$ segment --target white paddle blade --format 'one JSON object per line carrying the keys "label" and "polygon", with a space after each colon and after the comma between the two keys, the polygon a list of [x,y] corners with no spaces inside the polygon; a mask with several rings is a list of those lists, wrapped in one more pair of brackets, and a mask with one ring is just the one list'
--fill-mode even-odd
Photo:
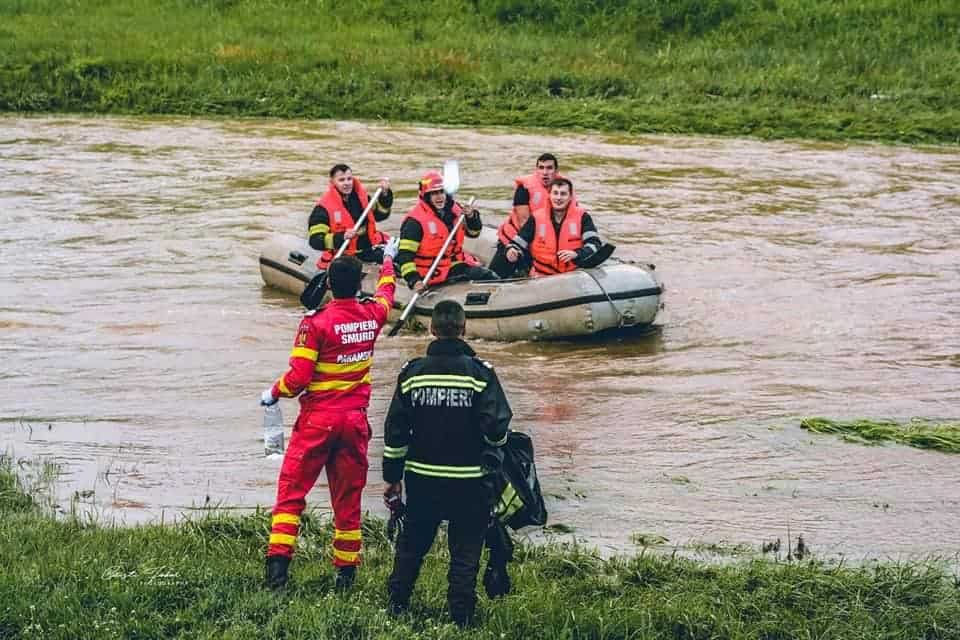
{"label": "white paddle blade", "polygon": [[448,195],[453,195],[458,191],[460,184],[460,179],[459,164],[457,160],[448,160],[444,162],[442,173],[443,178],[444,190]]}

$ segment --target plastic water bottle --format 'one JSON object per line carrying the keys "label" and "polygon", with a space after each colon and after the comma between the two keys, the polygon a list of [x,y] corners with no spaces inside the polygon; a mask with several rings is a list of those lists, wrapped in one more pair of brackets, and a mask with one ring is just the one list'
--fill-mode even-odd
{"label": "plastic water bottle", "polygon": [[284,450],[284,428],[282,416],[279,403],[264,407],[264,415],[263,420],[265,455],[269,457],[275,455],[281,455]]}

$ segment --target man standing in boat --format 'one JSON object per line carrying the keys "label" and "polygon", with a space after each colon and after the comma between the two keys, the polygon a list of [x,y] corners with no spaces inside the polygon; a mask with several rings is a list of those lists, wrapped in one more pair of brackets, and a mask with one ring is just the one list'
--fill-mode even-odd
{"label": "man standing in boat", "polygon": [[[403,220],[401,227],[398,260],[401,275],[412,290],[421,291],[427,284],[434,285],[449,281],[470,280],[498,280],[496,274],[482,266],[476,258],[465,251],[463,245],[466,236],[475,237],[480,235],[483,226],[479,212],[475,207],[464,208],[445,193],[442,175],[436,171],[428,171],[419,182],[419,200]],[[455,236],[448,246],[429,283],[423,280],[440,251],[456,222],[462,216],[466,216],[465,223],[458,228]]]}
{"label": "man standing in boat", "polygon": [[547,206],[549,195],[549,187],[554,178],[560,177],[558,159],[552,153],[543,153],[537,158],[534,173],[516,178],[511,212],[507,220],[498,227],[498,241],[496,253],[489,267],[501,278],[526,277],[531,265],[525,255],[519,260],[510,260],[506,252],[510,243],[527,221],[532,210]]}
{"label": "man standing in boat", "polygon": [[590,215],[574,200],[572,181],[561,177],[550,182],[548,205],[534,210],[521,229],[511,241],[506,253],[507,261],[516,262],[528,254],[532,261],[531,276],[538,277],[568,272],[574,270],[598,251],[603,244]]}
{"label": "man standing in boat", "polygon": [[366,413],[371,391],[371,369],[375,340],[386,321],[394,300],[395,286],[393,262],[399,241],[394,238],[383,248],[384,257],[376,292],[372,299],[358,300],[357,295],[363,275],[362,264],[355,256],[342,256],[331,262],[328,271],[333,300],[320,311],[308,313],[301,322],[289,360],[289,370],[261,394],[261,405],[270,406],[281,397],[300,397],[301,408],[278,478],[277,500],[273,509],[266,563],[266,582],[270,588],[280,588],[286,585],[306,496],[314,485],[322,469],[326,467],[334,516],[333,563],[336,568],[335,586],[342,590],[352,585],[360,559],[361,537],[361,495],[366,482],[368,466],[367,449],[371,433]]}
{"label": "man standing in boat", "polygon": [[388,580],[389,613],[396,615],[406,611],[424,558],[432,545],[441,521],[448,520],[447,536],[450,552],[447,599],[451,617],[458,626],[468,626],[474,618],[476,602],[476,581],[491,510],[491,493],[484,477],[483,455],[487,447],[500,448],[507,443],[512,412],[493,367],[479,358],[463,339],[466,323],[464,308],[454,300],[442,300],[434,306],[430,329],[436,339],[428,346],[426,356],[408,361],[401,370],[385,422],[383,463],[384,497],[388,504],[400,501],[405,486],[407,497],[404,525],[397,542],[393,570]]}
{"label": "man standing in boat", "polygon": [[381,178],[379,185],[381,193],[365,222],[354,233],[353,228],[369,202],[369,197],[361,181],[353,176],[351,168],[344,164],[337,164],[329,171],[329,185],[327,191],[316,203],[308,221],[308,238],[311,247],[322,252],[317,264],[318,269],[326,271],[335,253],[345,241],[349,243],[343,255],[355,256],[364,262],[383,262],[382,244],[389,240],[388,236],[377,230],[376,223],[385,221],[390,215],[394,197],[389,178]]}

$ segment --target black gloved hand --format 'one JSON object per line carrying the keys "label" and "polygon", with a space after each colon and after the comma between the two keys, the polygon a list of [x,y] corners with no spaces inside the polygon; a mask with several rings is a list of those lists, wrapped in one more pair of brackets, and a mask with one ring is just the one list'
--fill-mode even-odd
{"label": "black gloved hand", "polygon": [[493,599],[504,596],[510,593],[512,587],[506,564],[498,565],[492,563],[488,563],[483,576],[482,580],[486,594],[491,599]]}
{"label": "black gloved hand", "polygon": [[394,495],[384,500],[391,513],[386,526],[386,535],[389,541],[395,542],[402,533],[403,527],[403,520],[405,512],[405,505],[399,495]]}

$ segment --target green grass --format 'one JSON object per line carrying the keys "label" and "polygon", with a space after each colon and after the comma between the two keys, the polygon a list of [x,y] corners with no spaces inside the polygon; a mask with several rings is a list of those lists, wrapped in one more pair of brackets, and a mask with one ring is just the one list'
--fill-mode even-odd
{"label": "green grass", "polygon": [[426,0],[416,3],[358,0],[346,6],[320,0],[3,0],[0,4],[0,111],[130,113],[380,119],[470,125],[570,127],[633,132],[684,133],[947,143],[960,143],[960,5],[952,0],[839,0]]}
{"label": "green grass", "polygon": [[840,421],[817,417],[803,419],[800,427],[816,433],[829,433],[840,434],[845,440],[871,444],[879,444],[887,440],[920,448],[933,449],[950,453],[960,453],[960,423],[952,422],[937,423],[916,419],[908,423],[900,423],[893,421],[877,421],[865,419],[849,421]]}
{"label": "green grass", "polygon": [[814,561],[783,563],[761,560],[712,566],[674,557],[649,554],[606,560],[581,547],[559,544],[521,545],[511,569],[516,589],[508,598],[491,603],[481,596],[481,623],[467,634],[450,625],[445,611],[446,554],[438,544],[427,560],[409,614],[397,620],[386,616],[385,582],[392,555],[379,520],[364,521],[365,561],[352,594],[344,596],[334,593],[329,562],[330,522],[308,517],[292,569],[294,580],[290,589],[277,595],[261,587],[263,554],[268,528],[268,515],[262,512],[242,516],[211,513],[174,526],[105,527],[73,518],[55,519],[43,513],[13,488],[18,486],[8,462],[0,468],[0,631],[0,638],[478,638],[507,639],[556,638],[733,639],[842,638],[846,639],[913,638],[952,640],[960,638],[960,585],[945,567],[932,564],[894,564],[860,568],[831,566]]}

